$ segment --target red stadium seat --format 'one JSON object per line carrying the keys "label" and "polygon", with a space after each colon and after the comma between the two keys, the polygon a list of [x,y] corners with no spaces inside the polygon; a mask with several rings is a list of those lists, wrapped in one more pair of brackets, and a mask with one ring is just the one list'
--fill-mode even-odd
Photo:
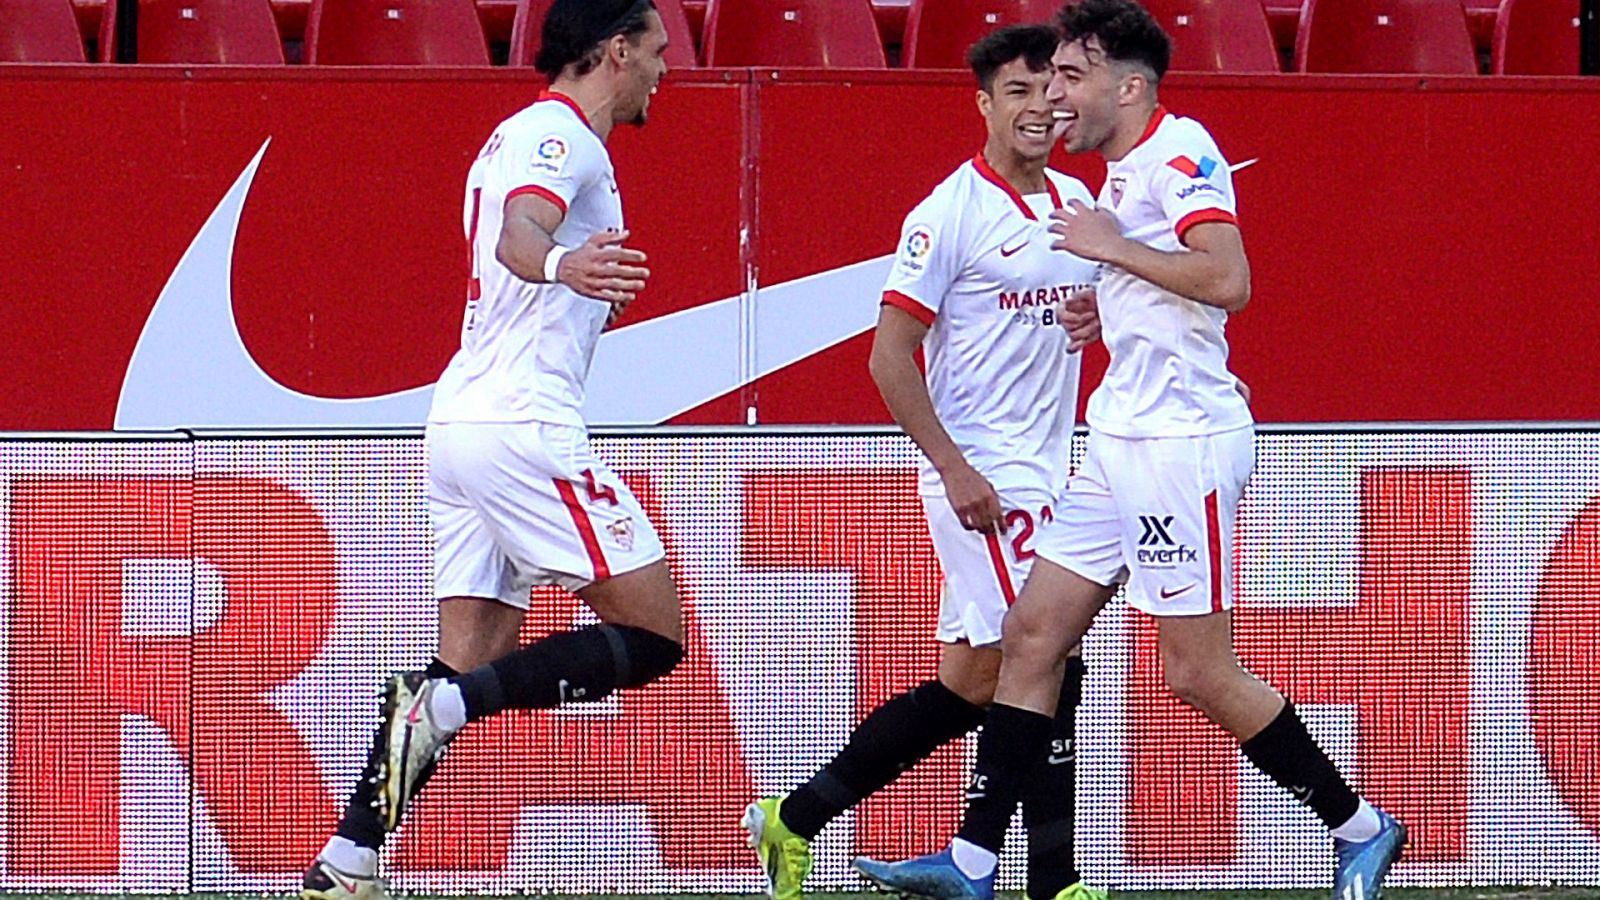
{"label": "red stadium seat", "polygon": [[[540,44],[543,20],[554,0],[519,0],[512,29],[508,64],[515,66],[531,66]],[[692,68],[696,66],[697,55],[695,41],[682,5],[678,0],[655,0],[655,5],[662,18],[669,37],[666,59],[669,68]]]}
{"label": "red stadium seat", "polygon": [[486,43],[473,0],[313,0],[307,23],[305,45],[307,63],[325,65],[383,65],[488,66],[490,62]]}
{"label": "red stadium seat", "polygon": [[879,29],[880,41],[887,47],[891,45],[900,45],[907,32],[908,19],[911,0],[872,0],[873,15]]}
{"label": "red stadium seat", "polygon": [[1172,37],[1174,48],[1170,69],[1174,71],[1264,73],[1281,71],[1281,66],[1267,18],[1260,0],[1146,0],[1147,7]]}
{"label": "red stadium seat", "polygon": [[908,14],[903,47],[903,60],[906,68],[937,69],[966,69],[966,54],[970,45],[997,28],[1014,24],[1048,22],[1061,6],[1058,0],[914,0]]}
{"label": "red stadium seat", "polygon": [[117,57],[116,26],[118,0],[104,0],[100,3],[93,0],[72,0],[76,12],[81,33],[86,40],[93,36],[93,41],[90,59],[102,62],[115,62]]}
{"label": "red stadium seat", "polygon": [[887,63],[869,0],[710,0],[705,29],[705,63],[709,66],[755,66],[883,68]]}
{"label": "red stadium seat", "polygon": [[1495,22],[1502,0],[1461,0],[1466,17],[1469,32],[1473,38],[1475,49],[1482,55],[1488,53],[1491,48]]}
{"label": "red stadium seat", "polygon": [[1579,75],[1579,32],[1580,0],[1505,0],[1497,15],[1492,48],[1492,72],[1496,74],[1539,75]]}
{"label": "red stadium seat", "polygon": [[84,42],[70,0],[0,0],[0,62],[86,62]]}
{"label": "red stadium seat", "polygon": [[138,41],[137,58],[140,63],[262,65],[284,64],[283,48],[269,0],[140,0],[137,24]]}
{"label": "red stadium seat", "polygon": [[1296,43],[1296,65],[1300,72],[1453,74],[1477,74],[1477,62],[1460,0],[1307,0]]}
{"label": "red stadium seat", "polygon": [[1276,45],[1283,51],[1292,54],[1302,13],[1302,0],[1263,0],[1263,5]]}

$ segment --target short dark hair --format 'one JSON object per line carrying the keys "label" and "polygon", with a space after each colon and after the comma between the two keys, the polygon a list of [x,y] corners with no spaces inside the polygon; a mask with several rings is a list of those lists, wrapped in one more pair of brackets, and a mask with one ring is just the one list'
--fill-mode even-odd
{"label": "short dark hair", "polygon": [[585,75],[600,63],[599,45],[620,34],[634,40],[648,29],[648,13],[656,8],[651,0],[556,0],[547,13],[542,26],[541,43],[534,61],[534,69],[553,81],[570,65],[576,65],[575,76]]}
{"label": "short dark hair", "polygon": [[1021,57],[1031,72],[1042,72],[1049,69],[1050,61],[1059,42],[1059,36],[1046,25],[1013,25],[997,29],[976,42],[968,49],[967,60],[975,75],[980,88],[992,94],[994,78],[1000,68]]}
{"label": "short dark hair", "polygon": [[1136,0],[1079,0],[1064,7],[1055,21],[1062,41],[1073,43],[1094,37],[1108,59],[1142,64],[1153,72],[1157,83],[1164,76],[1170,63],[1172,48],[1171,39],[1151,14]]}

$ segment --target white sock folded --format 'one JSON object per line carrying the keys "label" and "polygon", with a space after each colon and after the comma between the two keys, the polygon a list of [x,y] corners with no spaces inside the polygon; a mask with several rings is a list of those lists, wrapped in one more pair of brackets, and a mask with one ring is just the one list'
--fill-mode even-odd
{"label": "white sock folded", "polygon": [[951,843],[952,858],[957,868],[969,879],[983,879],[993,874],[997,866],[998,858],[996,854],[982,847],[960,838],[956,838]]}
{"label": "white sock folded", "polygon": [[1343,824],[1331,830],[1331,834],[1334,838],[1349,842],[1357,843],[1369,840],[1377,835],[1381,829],[1381,822],[1375,810],[1365,799],[1361,799],[1356,813]]}
{"label": "white sock folded", "polygon": [[440,728],[452,733],[460,730],[466,724],[467,714],[463,696],[458,686],[446,680],[432,692],[429,703],[429,713]]}
{"label": "white sock folded", "polygon": [[344,874],[364,878],[373,878],[376,874],[378,856],[375,850],[357,844],[343,836],[335,835],[328,840],[318,857]]}

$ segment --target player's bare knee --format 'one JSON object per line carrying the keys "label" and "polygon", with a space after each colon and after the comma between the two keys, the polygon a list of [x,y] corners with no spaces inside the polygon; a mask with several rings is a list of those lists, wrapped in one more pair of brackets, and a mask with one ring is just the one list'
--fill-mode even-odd
{"label": "player's bare knee", "polygon": [[518,635],[514,632],[508,635],[502,634],[459,636],[447,640],[442,635],[437,655],[439,660],[459,672],[467,672],[506,656],[519,648]]}
{"label": "player's bare knee", "polygon": [[663,636],[682,644],[685,639],[683,611],[681,601],[674,584],[669,577],[664,588],[654,596],[651,606],[653,614],[651,618],[656,627],[652,629]]}
{"label": "player's bare knee", "polygon": [[974,707],[987,707],[993,700],[1002,659],[999,646],[994,644],[974,647],[965,641],[943,644],[941,648],[937,680],[949,691]]}
{"label": "player's bare knee", "polygon": [[1172,695],[1189,706],[1199,709],[1203,708],[1204,692],[1199,686],[1192,668],[1169,665],[1165,669],[1165,682]]}
{"label": "player's bare knee", "polygon": [[684,641],[683,613],[676,587],[665,561],[659,561],[643,568],[594,584],[578,593],[602,621],[608,624],[643,629],[680,644]]}
{"label": "player's bare knee", "polygon": [[438,659],[456,671],[465,672],[507,655],[519,647],[519,630],[526,611],[488,598],[451,597],[440,599]]}
{"label": "player's bare knee", "polygon": [[680,644],[684,643],[684,622],[681,602],[672,579],[668,576],[661,580],[651,582],[639,599],[640,615],[638,625]]}
{"label": "player's bare knee", "polygon": [[1049,609],[1035,604],[1024,605],[1020,603],[1006,615],[1002,625],[1002,649],[1006,656],[1010,657],[1012,649],[1025,650],[1036,644],[1052,643],[1053,628]]}
{"label": "player's bare knee", "polygon": [[1205,661],[1178,657],[1165,657],[1163,661],[1165,681],[1172,694],[1186,704],[1202,712],[1206,712],[1216,706],[1220,694],[1227,690],[1231,673],[1219,670]]}
{"label": "player's bare knee", "polygon": [[975,706],[987,708],[993,703],[997,687],[997,679],[978,684],[969,686],[969,690],[961,695],[965,700]]}
{"label": "player's bare knee", "polygon": [[1047,679],[1058,666],[1065,650],[1057,645],[1047,627],[1031,627],[1022,622],[1014,623],[1009,616],[1005,624],[1002,644],[1006,670],[1028,680]]}
{"label": "player's bare knee", "polygon": [[998,681],[998,672],[975,672],[949,673],[941,670],[939,680],[944,686],[963,700],[977,707],[987,707],[992,704]]}

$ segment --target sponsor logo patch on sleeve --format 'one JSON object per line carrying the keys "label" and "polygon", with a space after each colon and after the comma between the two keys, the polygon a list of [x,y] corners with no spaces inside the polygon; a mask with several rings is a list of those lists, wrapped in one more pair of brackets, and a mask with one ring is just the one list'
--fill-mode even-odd
{"label": "sponsor logo patch on sleeve", "polygon": [[1198,162],[1186,156],[1179,156],[1169,161],[1167,165],[1191,178],[1209,178],[1219,165],[1217,161],[1203,155]]}
{"label": "sponsor logo patch on sleeve", "polygon": [[551,134],[541,139],[536,145],[530,166],[531,171],[559,174],[563,169],[571,151],[565,139],[559,135]]}
{"label": "sponsor logo patch on sleeve", "polygon": [[908,232],[899,253],[899,264],[906,269],[919,272],[925,267],[927,258],[931,253],[933,245],[933,233],[930,227],[919,225],[911,228]]}
{"label": "sponsor logo patch on sleeve", "polygon": [[1183,200],[1199,193],[1209,193],[1221,196],[1222,190],[1209,182],[1202,181],[1184,187],[1175,192],[1176,199]]}

